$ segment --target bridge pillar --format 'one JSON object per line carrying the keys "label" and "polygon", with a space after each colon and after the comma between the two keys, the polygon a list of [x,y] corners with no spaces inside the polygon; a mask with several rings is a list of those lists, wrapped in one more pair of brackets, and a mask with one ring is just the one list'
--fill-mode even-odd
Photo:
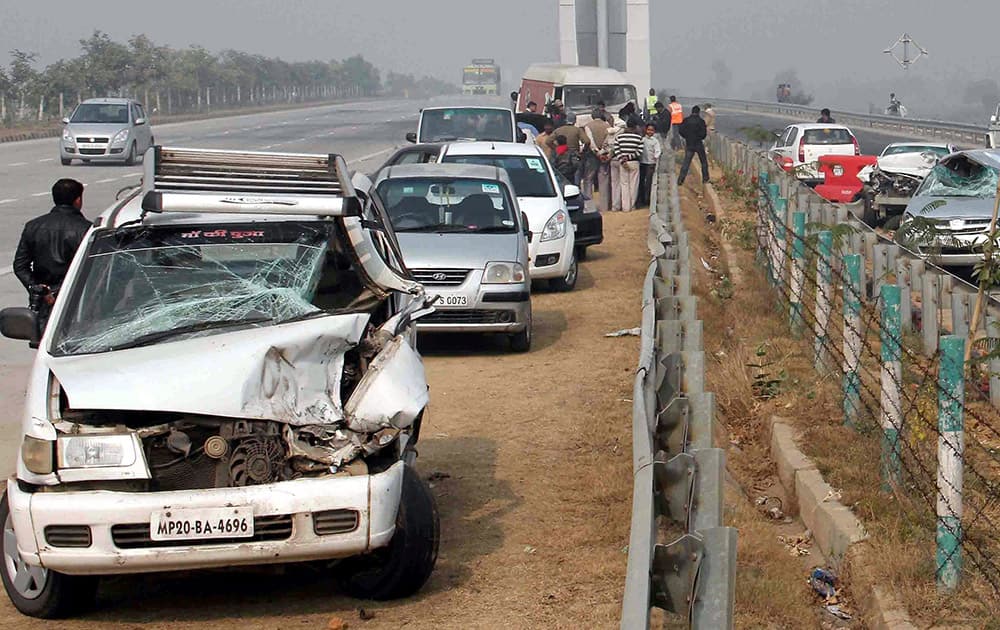
{"label": "bridge pillar", "polygon": [[559,14],[560,26],[560,55],[562,63],[573,65],[591,65],[614,68],[623,72],[639,91],[640,101],[651,86],[650,17],[649,0],[560,0]]}

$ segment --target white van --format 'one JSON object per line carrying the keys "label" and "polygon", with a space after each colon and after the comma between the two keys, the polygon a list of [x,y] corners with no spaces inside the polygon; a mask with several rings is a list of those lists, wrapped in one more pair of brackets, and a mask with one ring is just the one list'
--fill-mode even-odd
{"label": "white van", "polygon": [[592,110],[603,100],[608,111],[616,113],[629,102],[633,102],[639,110],[636,87],[630,84],[624,74],[614,69],[597,67],[556,64],[533,64],[524,73],[518,97],[517,112],[526,111],[527,104],[533,101],[542,106],[555,100],[561,100],[567,111],[577,114],[577,124],[582,125],[589,121]]}

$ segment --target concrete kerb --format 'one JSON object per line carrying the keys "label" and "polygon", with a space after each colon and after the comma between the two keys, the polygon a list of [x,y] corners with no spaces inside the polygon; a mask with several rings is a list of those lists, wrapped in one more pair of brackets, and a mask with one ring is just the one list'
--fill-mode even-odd
{"label": "concrete kerb", "polygon": [[835,490],[826,483],[814,462],[799,449],[796,440],[797,434],[792,425],[776,415],[768,423],[771,458],[776,462],[779,478],[789,498],[793,500],[802,520],[810,530],[817,545],[823,554],[838,570],[846,566],[856,568],[852,572],[852,592],[862,606],[872,628],[887,630],[916,630],[907,613],[889,593],[875,585],[870,576],[863,568],[871,565],[868,537],[863,525],[846,506],[837,499]]}

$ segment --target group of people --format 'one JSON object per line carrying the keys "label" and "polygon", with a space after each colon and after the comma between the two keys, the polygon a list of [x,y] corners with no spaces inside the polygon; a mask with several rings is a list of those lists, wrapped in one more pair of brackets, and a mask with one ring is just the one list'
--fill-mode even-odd
{"label": "group of people", "polygon": [[700,107],[694,106],[687,117],[673,95],[666,106],[657,99],[653,89],[641,113],[631,101],[614,116],[608,111],[604,102],[599,102],[586,123],[579,126],[576,114],[565,110],[561,101],[555,100],[547,105],[545,115],[539,112],[537,102],[528,102],[526,113],[518,115],[522,124],[528,124],[538,130],[534,140],[548,158],[553,167],[569,181],[579,186],[586,201],[593,199],[595,188],[599,193],[597,204],[600,211],[628,211],[649,206],[656,165],[664,151],[683,148],[685,153],[678,182],[683,184],[695,154],[700,158],[703,181],[709,182],[708,164],[704,141],[710,128],[714,130],[714,114],[709,104],[703,119]]}

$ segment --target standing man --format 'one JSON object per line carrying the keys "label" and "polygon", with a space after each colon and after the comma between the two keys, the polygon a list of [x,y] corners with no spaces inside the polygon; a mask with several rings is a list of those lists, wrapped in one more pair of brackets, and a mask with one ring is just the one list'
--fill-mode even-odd
{"label": "standing man", "polygon": [[715,122],[716,114],[713,107],[711,103],[706,103],[705,109],[703,113],[703,118],[710,133],[715,133]]}
{"label": "standing man", "polygon": [[661,147],[664,151],[667,147],[667,144],[671,129],[671,114],[666,109],[662,102],[657,102],[654,107],[655,111],[652,121],[655,126],[657,134],[661,143]]}
{"label": "standing man", "polygon": [[528,101],[526,108],[528,112],[533,113],[538,113],[538,106],[536,102],[534,101],[530,101],[529,103]]}
{"label": "standing man", "polygon": [[550,141],[554,141],[554,128],[552,122],[546,122],[541,133],[536,136],[535,140],[535,144],[541,149],[551,163],[554,158],[554,151],[553,146],[550,145]]}
{"label": "standing man", "polygon": [[16,276],[29,292],[29,304],[40,298],[38,307],[39,335],[44,330],[52,304],[75,254],[92,224],[81,213],[84,186],[74,179],[60,179],[51,187],[54,206],[49,213],[31,220],[24,227],[13,261],[13,270]]}
{"label": "standing man", "polygon": [[628,212],[634,209],[639,190],[639,161],[642,153],[643,143],[639,128],[641,124],[641,120],[637,115],[633,115],[628,122],[628,127],[618,135],[616,158],[621,164],[620,184],[621,204],[622,211]]}
{"label": "standing man", "polygon": [[645,127],[645,134],[643,138],[642,153],[640,157],[640,178],[638,200],[638,208],[649,207],[651,202],[651,189],[656,170],[657,163],[661,155],[662,147],[660,141],[656,136],[656,129],[654,123],[647,123]]}
{"label": "standing man", "polygon": [[703,183],[709,183],[709,167],[704,142],[707,135],[707,127],[700,115],[700,106],[692,107],[691,114],[685,118],[680,126],[679,133],[685,142],[685,154],[678,180],[678,185],[682,185],[688,173],[693,158],[696,153],[701,163]]}
{"label": "standing man", "polygon": [[819,123],[831,124],[835,123],[835,119],[831,115],[831,111],[827,108],[822,108],[820,117],[819,117],[816,122]]}
{"label": "standing man", "polygon": [[566,137],[569,148],[578,154],[588,145],[589,141],[583,129],[576,126],[576,115],[571,112],[566,115],[565,122],[561,125],[556,127],[553,138],[551,138],[549,142],[554,151],[556,144],[555,137],[562,136]]}
{"label": "standing man", "polygon": [[645,107],[645,118],[648,122],[655,112],[655,106],[658,101],[655,90],[651,87],[646,98]]}
{"label": "standing man", "polygon": [[[604,213],[610,208],[610,168],[605,149],[609,130],[611,126],[604,118],[599,109],[595,109],[592,114],[592,118],[584,127],[584,133],[586,134],[591,150],[588,155],[592,158],[590,164],[585,168],[581,184],[582,193],[585,198],[593,198],[593,192],[594,176],[596,176],[600,198],[598,202],[598,209]],[[590,167],[594,171],[588,179],[588,174]]]}
{"label": "standing man", "polygon": [[682,105],[676,101],[676,96],[670,95],[668,109],[670,114],[671,132],[671,148],[676,149],[680,148],[681,142],[681,137],[679,133],[679,128],[684,120]]}

